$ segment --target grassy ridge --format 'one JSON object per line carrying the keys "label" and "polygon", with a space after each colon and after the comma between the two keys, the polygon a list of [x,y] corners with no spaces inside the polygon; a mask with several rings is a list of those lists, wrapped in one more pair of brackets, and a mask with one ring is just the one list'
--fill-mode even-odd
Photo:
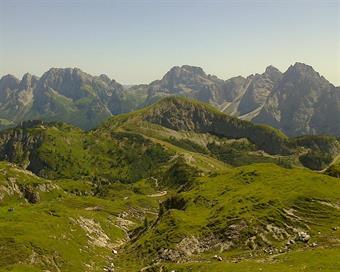
{"label": "grassy ridge", "polygon": [[[136,131],[149,134],[153,137],[160,137],[169,134],[167,140],[174,144],[196,152],[207,153],[202,149],[197,151],[198,146],[193,147],[193,144],[185,141],[192,140],[183,136],[178,139],[171,136],[177,132],[188,132],[200,134],[208,134],[216,136],[221,139],[246,139],[255,146],[255,149],[264,151],[270,155],[279,155],[287,157],[274,160],[268,156],[265,159],[260,156],[249,155],[251,158],[238,158],[237,153],[233,155],[234,159],[242,161],[269,162],[276,162],[282,165],[288,166],[292,164],[298,166],[304,166],[316,170],[324,169],[340,151],[340,145],[336,138],[328,136],[305,136],[289,138],[280,131],[269,126],[263,125],[255,125],[249,122],[232,117],[218,111],[210,105],[182,97],[168,97],[150,106],[135,112],[114,117],[105,123],[100,129],[105,130],[113,130],[121,128],[125,130]],[[142,127],[149,128],[149,132],[145,129],[141,130]],[[154,126],[153,128],[149,127],[151,122]],[[232,153],[235,150],[229,149]],[[236,150],[242,152],[244,154],[243,150]],[[225,162],[230,164],[230,160]]]}

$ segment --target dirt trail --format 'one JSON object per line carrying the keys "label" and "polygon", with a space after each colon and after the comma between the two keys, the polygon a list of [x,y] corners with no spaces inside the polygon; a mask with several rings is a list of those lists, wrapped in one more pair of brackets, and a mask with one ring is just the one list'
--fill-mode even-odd
{"label": "dirt trail", "polygon": [[337,155],[327,167],[321,170],[315,172],[317,172],[322,173],[326,171],[330,166],[334,164],[339,160],[340,160],[340,155]]}
{"label": "dirt trail", "polygon": [[163,191],[153,194],[147,196],[151,197],[161,197],[167,195],[167,191]]}

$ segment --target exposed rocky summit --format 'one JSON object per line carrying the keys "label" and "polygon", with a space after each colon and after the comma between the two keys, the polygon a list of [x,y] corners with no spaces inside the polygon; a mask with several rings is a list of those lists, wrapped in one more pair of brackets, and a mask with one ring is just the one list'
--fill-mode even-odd
{"label": "exposed rocky summit", "polygon": [[148,87],[148,96],[145,103],[148,105],[159,98],[172,95],[177,95],[189,97],[202,101],[216,104],[220,101],[225,101],[224,93],[228,93],[225,87],[225,82],[215,76],[207,75],[202,68],[186,65],[181,66],[183,67],[176,66],[166,73],[162,79],[151,83]]}
{"label": "exposed rocky summit", "polygon": [[340,91],[312,68],[312,67],[302,63],[296,63],[284,73],[272,66],[268,66],[263,74],[250,75],[246,78],[240,76],[226,80],[222,80],[214,76],[206,74],[201,68],[186,65],[172,68],[161,80],[153,82],[146,88],[147,97],[142,105],[143,106],[153,103],[163,97],[172,95],[189,97],[211,104],[221,111],[234,116],[257,123],[268,124],[280,129],[287,134],[293,136],[307,134],[323,134],[340,135],[339,127],[340,119]]}
{"label": "exposed rocky summit", "polygon": [[286,71],[280,81],[274,88],[270,94],[263,108],[253,120],[258,123],[265,123],[280,129],[289,135],[314,134],[329,134],[340,135],[340,90],[336,88],[323,77],[318,74],[312,67],[301,63],[297,63]]}
{"label": "exposed rocky summit", "polygon": [[1,98],[8,92],[17,88],[20,82],[17,78],[11,75],[6,75],[1,78],[0,82]]}
{"label": "exposed rocky summit", "polygon": [[268,66],[264,74],[254,76],[240,101],[238,109],[239,115],[249,114],[251,112],[262,107],[266,101],[267,97],[271,92],[276,83],[282,78],[282,74],[279,70],[272,66]]}
{"label": "exposed rocky summit", "polygon": [[101,122],[113,114],[117,114],[126,111],[125,104],[122,93],[123,89],[122,85],[113,80],[109,79],[106,75],[92,76],[76,68],[58,69],[60,68],[53,68],[48,71],[38,78],[29,74],[25,74],[21,81],[10,75],[3,77],[0,81],[0,118],[17,123],[24,120],[35,119],[50,121],[61,121],[71,123],[85,129],[93,128]]}
{"label": "exposed rocky summit", "polygon": [[251,75],[246,78],[240,76],[225,80],[220,79],[215,76],[208,75],[199,67],[185,65],[181,67],[173,67],[161,80],[152,82],[147,88],[148,97],[144,103],[146,105],[152,103],[160,98],[171,95],[178,95],[193,98],[213,105],[222,111],[235,116],[240,116],[248,114],[262,107],[276,82],[281,79],[282,74],[279,70],[272,66],[267,67],[266,71],[262,74]]}

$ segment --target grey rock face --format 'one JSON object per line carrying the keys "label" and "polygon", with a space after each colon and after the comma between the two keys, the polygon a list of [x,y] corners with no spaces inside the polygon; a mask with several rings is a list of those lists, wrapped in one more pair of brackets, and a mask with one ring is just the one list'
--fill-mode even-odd
{"label": "grey rock face", "polygon": [[10,90],[14,90],[19,87],[18,86],[20,82],[17,78],[11,75],[5,75],[7,76],[3,76],[0,80],[0,90],[3,91]]}
{"label": "grey rock face", "polygon": [[282,79],[278,83],[273,89],[260,113],[252,120],[255,122],[268,124],[282,130],[289,135],[316,134],[330,134],[339,135],[340,113],[340,107],[339,90],[332,85],[324,78],[314,71],[312,67],[301,63],[297,63],[290,67],[283,75]]}
{"label": "grey rock face", "polygon": [[224,81],[214,76],[208,75],[200,68],[186,65],[172,68],[161,80],[153,82],[148,86],[144,86],[143,90],[148,94],[143,106],[150,104],[164,97],[172,95],[185,96],[209,103],[225,113],[258,123],[267,124],[280,129],[287,134],[293,136],[307,134],[321,134],[340,135],[340,91],[321,76],[310,66],[302,63],[295,63],[284,74],[272,66],[268,66],[263,74],[252,75],[245,78],[240,76]]}
{"label": "grey rock face", "polygon": [[162,79],[147,84],[124,87],[104,74],[97,76],[92,76],[76,68],[59,69],[54,67],[38,78],[26,73],[21,81],[9,74],[0,79],[0,129],[7,126],[24,120],[37,119],[48,121],[60,121],[67,122],[85,129],[93,128],[112,115],[128,112],[151,104],[167,96],[183,96],[209,103],[221,111],[245,120],[250,120],[256,123],[267,124],[280,129],[288,135],[321,134],[340,135],[340,87],[335,87],[319,74],[310,66],[298,62],[283,73],[272,66],[268,66],[263,74],[250,75],[246,78],[241,76],[223,80],[215,76],[206,74],[202,68],[188,65],[176,66],[166,73]]}
{"label": "grey rock face", "polygon": [[267,98],[277,81],[282,77],[282,72],[271,66],[267,67],[266,71],[261,75],[250,76],[246,78],[240,76],[225,80],[221,80],[215,76],[207,75],[201,68],[185,65],[181,67],[173,67],[161,80],[151,83],[148,87],[148,97],[144,105],[150,104],[166,96],[173,95],[185,96],[209,103],[226,113],[236,116],[242,116],[262,107]]}
{"label": "grey rock face", "polygon": [[235,100],[238,97],[245,91],[246,87],[249,83],[250,79],[251,81],[252,76],[248,77],[247,79],[241,76],[237,76],[239,77],[234,77],[225,81],[225,86],[222,99],[228,101],[226,102],[231,102]]}
{"label": "grey rock face", "polygon": [[262,75],[255,75],[248,87],[245,93],[240,102],[238,110],[239,111],[239,115],[243,115],[253,111],[264,105],[267,98],[273,89],[275,85],[282,78],[282,74],[279,70],[272,66],[268,66],[266,70]]}
{"label": "grey rock face", "polygon": [[112,115],[124,112],[128,110],[123,97],[123,87],[115,81],[110,79],[105,75],[96,76],[92,76],[76,68],[58,69],[60,68],[53,68],[43,74],[40,79],[29,74],[25,74],[21,81],[10,75],[3,77],[0,81],[0,118],[18,123],[21,121],[31,119],[39,119],[49,121],[61,121],[73,124],[85,129],[93,128],[101,122]]}
{"label": "grey rock face", "polygon": [[214,76],[208,75],[199,67],[185,65],[181,67],[176,66],[172,68],[161,80],[152,82],[148,87],[148,97],[145,104],[149,104],[157,100],[157,97],[163,97],[171,95],[179,95],[197,99],[204,102],[217,103],[221,98],[224,86],[224,81]]}

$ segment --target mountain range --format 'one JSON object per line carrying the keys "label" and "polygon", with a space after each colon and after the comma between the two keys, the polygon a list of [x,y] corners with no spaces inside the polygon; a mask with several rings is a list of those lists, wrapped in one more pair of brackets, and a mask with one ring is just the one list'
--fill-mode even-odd
{"label": "mountain range", "polygon": [[123,96],[123,86],[104,75],[96,76],[92,76],[76,68],[58,69],[52,68],[39,78],[28,73],[24,75],[21,81],[11,75],[4,76],[0,81],[0,115],[3,125],[9,125],[12,123],[18,123],[24,120],[30,120],[41,119],[47,121],[61,121],[71,123],[82,128],[87,129],[93,128],[102,121],[115,114],[121,113],[130,109],[130,107],[126,107]]}
{"label": "mountain range", "polygon": [[39,78],[26,73],[21,80],[9,74],[0,79],[0,116],[2,128],[13,126],[25,120],[38,119],[48,121],[58,121],[70,123],[84,129],[92,129],[113,115],[129,112],[149,105],[167,96],[183,96],[209,103],[220,111],[239,118],[261,124],[267,124],[279,129],[288,135],[293,136],[309,134],[321,134],[340,136],[340,87],[335,87],[311,67],[302,63],[296,63],[288,68],[284,74],[272,66],[268,66],[264,73],[252,75],[245,77],[239,76],[224,80],[212,75],[206,74],[202,68],[187,65],[173,67],[160,79],[147,84],[128,86],[123,86],[105,75],[95,76],[90,75],[76,68],[68,68],[64,69],[52,68]]}

